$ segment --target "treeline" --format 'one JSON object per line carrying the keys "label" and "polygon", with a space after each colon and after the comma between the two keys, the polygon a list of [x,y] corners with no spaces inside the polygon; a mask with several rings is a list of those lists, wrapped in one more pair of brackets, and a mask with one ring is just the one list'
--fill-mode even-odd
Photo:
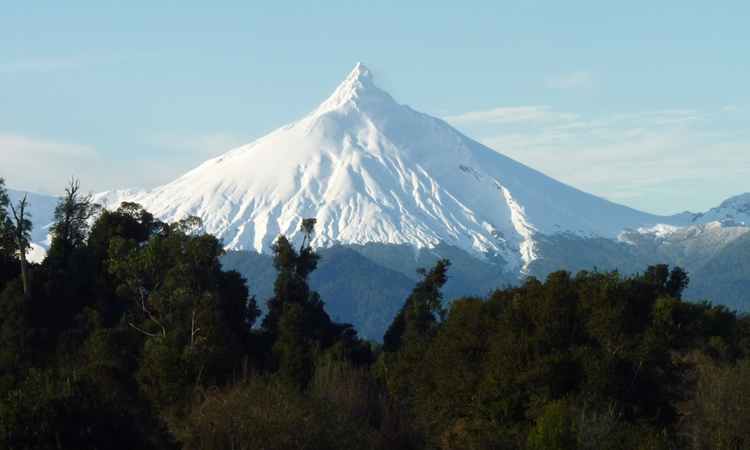
{"label": "treeline", "polygon": [[440,291],[449,278],[450,261],[442,260],[422,276],[379,345],[360,339],[351,325],[331,320],[320,297],[307,283],[320,258],[310,246],[315,219],[302,220],[300,247],[280,235],[273,247],[276,282],[264,318],[241,275],[221,268],[222,243],[213,236],[197,232],[201,222],[194,217],[168,225],[135,204],[125,202],[116,210],[101,210],[73,179],[56,208],[50,248],[44,261],[35,265],[25,260],[31,224],[26,200],[11,204],[0,177],[0,448],[343,448],[464,448],[595,449],[746,448],[750,447],[750,319],[716,305],[680,301],[689,277],[680,269],[657,265],[631,277],[596,272],[554,272],[543,282],[530,278],[519,286],[496,290],[484,298],[463,297],[446,307]]}

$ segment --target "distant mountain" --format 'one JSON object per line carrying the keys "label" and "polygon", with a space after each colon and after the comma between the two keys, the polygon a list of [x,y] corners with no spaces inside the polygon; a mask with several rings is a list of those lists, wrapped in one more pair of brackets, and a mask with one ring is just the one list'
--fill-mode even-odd
{"label": "distant mountain", "polygon": [[394,102],[393,98],[374,84],[370,71],[360,63],[333,94],[306,118],[286,126],[254,142],[212,159],[171,183],[149,191],[108,193],[111,205],[123,200],[138,202],[161,219],[172,221],[193,214],[203,219],[207,231],[223,238],[227,249],[266,252],[279,234],[296,235],[302,217],[317,217],[315,247],[376,243],[406,245],[415,249],[432,248],[441,242],[461,249],[482,260],[502,260],[503,270],[520,272],[537,259],[537,236],[559,234],[616,239],[623,230],[653,230],[658,233],[693,224],[694,215],[688,213],[669,217],[655,216],[610,202],[565,185],[468,138],[443,121]]}
{"label": "distant mountain", "polygon": [[[310,285],[321,293],[331,315],[354,324],[365,336],[379,339],[417,280],[415,268],[432,266],[440,257],[453,261],[445,291],[446,301],[465,295],[481,295],[530,275],[542,278],[554,270],[617,270],[626,275],[660,262],[685,268],[693,279],[686,298],[717,297],[707,299],[743,310],[750,310],[746,287],[750,285],[750,274],[745,268],[743,253],[750,243],[750,193],[732,197],[706,213],[659,216],[633,210],[572,188],[515,161],[461,134],[443,121],[401,105],[374,84],[370,71],[360,63],[333,94],[309,115],[258,140],[210,160],[167,185],[144,191],[119,190],[100,194],[95,197],[113,209],[122,201],[136,202],[162,220],[175,221],[194,214],[203,220],[205,231],[222,238],[228,253],[223,260],[226,267],[242,271],[261,304],[271,295],[274,273],[269,256],[271,245],[280,233],[300,240],[298,229],[302,218],[317,217],[314,244],[323,256]],[[31,197],[35,225],[48,226],[56,199]],[[33,232],[38,260],[48,242],[45,228]]]}
{"label": "distant mountain", "polygon": [[58,202],[57,198],[52,196],[32,193],[12,189],[8,189],[8,194],[11,201],[16,206],[18,201],[25,198],[29,206],[28,211],[34,228],[31,233],[31,249],[27,257],[29,261],[36,262],[40,262],[45,256],[50,243],[49,235],[49,230],[54,219],[54,211]]}
{"label": "distant mountain", "polygon": [[750,225],[750,193],[745,193],[727,199],[718,206],[705,213],[701,213],[693,215],[693,222],[704,224],[717,221],[732,226],[746,226]]}
{"label": "distant mountain", "polygon": [[750,256],[750,234],[744,233],[724,246],[714,255],[693,268],[690,274],[691,281],[685,295],[690,299],[706,299],[711,301],[715,304],[722,304],[733,310],[750,312]]}

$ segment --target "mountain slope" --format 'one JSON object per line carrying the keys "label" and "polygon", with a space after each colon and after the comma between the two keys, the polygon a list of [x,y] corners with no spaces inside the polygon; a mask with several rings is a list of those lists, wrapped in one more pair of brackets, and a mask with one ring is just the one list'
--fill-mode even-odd
{"label": "mountain slope", "polygon": [[729,226],[740,226],[742,227],[750,225],[750,193],[739,194],[724,201],[718,206],[713,208],[705,213],[698,213],[693,216],[693,222],[703,224],[717,221]]}
{"label": "mountain slope", "polygon": [[8,189],[8,194],[11,201],[16,206],[20,200],[25,198],[28,205],[27,211],[30,216],[33,226],[30,237],[30,248],[29,252],[26,256],[28,261],[35,262],[41,262],[46,255],[46,251],[50,245],[49,231],[54,220],[54,211],[59,199],[53,196],[31,193],[12,189]]}
{"label": "mountain slope", "polygon": [[722,304],[733,310],[744,312],[750,311],[750,261],[747,256],[750,249],[750,233],[745,233],[725,246],[714,256],[695,268],[690,274],[690,284],[686,292],[687,299],[706,299],[715,304]]}
{"label": "mountain slope", "polygon": [[326,247],[336,244],[407,244],[415,250],[431,248],[441,242],[462,249],[483,260],[501,258],[508,270],[518,271],[536,259],[535,236],[563,233],[584,237],[617,238],[623,229],[649,229],[661,223],[671,227],[690,225],[692,214],[664,217],[650,215],[586,194],[514,161],[466,137],[442,121],[395,102],[390,95],[375,86],[369,70],[360,63],[330,98],[304,119],[284,127],[260,139],[207,162],[173,182],[150,191],[109,193],[109,205],[124,200],[137,202],[163,220],[178,220],[190,214],[203,218],[206,230],[222,238],[227,249],[266,251],[279,234],[295,235],[302,217],[318,218],[313,246]]}

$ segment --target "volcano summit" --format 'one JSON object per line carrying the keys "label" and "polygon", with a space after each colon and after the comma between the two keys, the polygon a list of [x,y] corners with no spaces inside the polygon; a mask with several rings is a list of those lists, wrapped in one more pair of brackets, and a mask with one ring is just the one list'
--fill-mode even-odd
{"label": "volcano summit", "polygon": [[141,192],[120,191],[108,194],[110,205],[125,201],[137,202],[162,220],[175,221],[189,214],[202,218],[206,231],[222,238],[227,249],[267,252],[278,234],[296,235],[302,218],[317,217],[314,246],[322,248],[338,245],[378,243],[408,245],[418,254],[421,249],[431,249],[441,243],[463,250],[481,260],[502,261],[504,271],[523,271],[538,257],[536,244],[539,236],[561,234],[585,238],[592,237],[616,239],[624,229],[640,230],[690,225],[691,214],[663,217],[640,212],[579,191],[521,164],[461,134],[445,122],[396,103],[392,97],[374,84],[371,72],[360,63],[330,97],[304,119],[281,128],[264,137],[207,162],[167,185]]}

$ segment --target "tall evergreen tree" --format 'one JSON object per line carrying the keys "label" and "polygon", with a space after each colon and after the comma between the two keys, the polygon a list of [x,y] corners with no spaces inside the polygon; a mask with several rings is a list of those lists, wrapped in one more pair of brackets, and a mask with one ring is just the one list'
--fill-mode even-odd
{"label": "tall evergreen tree", "polygon": [[441,259],[428,273],[424,268],[420,268],[416,271],[425,278],[417,284],[412,293],[405,302],[402,308],[384,335],[383,351],[394,352],[400,349],[406,339],[419,337],[425,335],[438,321],[443,319],[445,311],[442,305],[442,294],[440,290],[447,280],[447,271],[451,264],[448,259]]}
{"label": "tall evergreen tree", "polygon": [[427,362],[427,356],[431,345],[438,333],[440,324],[445,315],[445,310],[442,306],[442,295],[440,290],[447,280],[447,271],[450,266],[450,260],[442,259],[428,272],[422,269],[417,272],[425,278],[417,284],[409,298],[405,302],[401,311],[387,331],[384,339],[383,352],[380,357],[378,365],[382,368],[389,391],[398,399],[408,405],[413,406],[423,402],[434,389],[434,384],[430,378],[432,369]]}
{"label": "tall evergreen tree", "polygon": [[317,268],[317,264],[320,257],[312,248],[310,244],[316,219],[303,219],[300,229],[303,233],[303,239],[299,251],[295,250],[292,244],[286,236],[280,235],[272,248],[274,253],[273,265],[278,272],[277,278],[274,283],[274,296],[267,301],[268,313],[261,324],[270,342],[274,342],[278,337],[278,331],[279,321],[285,305],[293,303],[308,303],[311,294],[308,283],[309,275]]}
{"label": "tall evergreen tree", "polygon": [[352,325],[333,322],[324,309],[324,303],[317,292],[310,290],[307,280],[311,272],[316,268],[319,257],[310,244],[314,230],[315,219],[303,219],[300,229],[304,235],[298,252],[291,243],[285,236],[281,235],[274,246],[274,266],[279,273],[274,286],[274,297],[267,302],[269,311],[263,322],[265,343],[275,356],[274,360],[283,378],[297,389],[304,389],[311,379],[315,354],[331,347],[338,342],[344,342],[344,347],[349,347],[351,357],[355,346],[360,344],[355,332],[347,333]]}

